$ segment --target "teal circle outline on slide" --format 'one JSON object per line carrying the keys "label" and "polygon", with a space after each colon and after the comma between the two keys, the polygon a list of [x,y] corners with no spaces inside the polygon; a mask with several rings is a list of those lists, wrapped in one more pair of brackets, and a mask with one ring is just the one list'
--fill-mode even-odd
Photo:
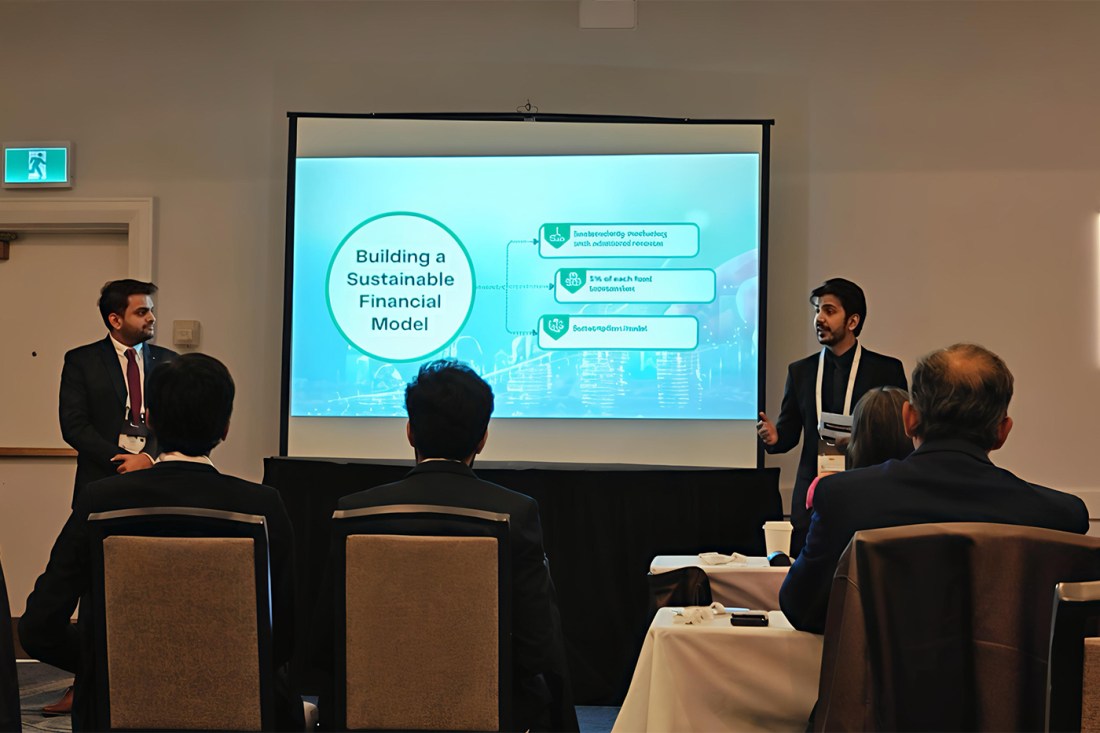
{"label": "teal circle outline on slide", "polygon": [[[327,270],[325,282],[325,301],[331,320],[338,331],[347,343],[366,356],[391,364],[415,362],[446,348],[456,339],[466,326],[471,315],[476,295],[476,272],[467,249],[456,234],[448,227],[440,221],[427,215],[409,211],[392,211],[373,216],[356,225],[341,241],[334,251]],[[432,223],[444,230],[454,241],[467,260],[471,280],[469,306],[462,322],[452,335],[439,347],[423,355],[406,359],[392,359],[368,352],[347,335],[341,327],[333,311],[330,294],[331,278],[336,259],[346,243],[356,232],[373,221],[392,216],[409,216],[423,219]]]}

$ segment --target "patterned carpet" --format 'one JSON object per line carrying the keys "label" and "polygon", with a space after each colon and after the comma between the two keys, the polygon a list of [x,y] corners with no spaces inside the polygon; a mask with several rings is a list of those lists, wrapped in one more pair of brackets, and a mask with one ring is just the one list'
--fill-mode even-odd
{"label": "patterned carpet", "polygon": [[71,731],[71,721],[69,716],[44,717],[40,712],[43,706],[57,701],[72,682],[72,675],[56,668],[42,663],[21,661],[17,665],[20,687],[20,702],[23,731]]}

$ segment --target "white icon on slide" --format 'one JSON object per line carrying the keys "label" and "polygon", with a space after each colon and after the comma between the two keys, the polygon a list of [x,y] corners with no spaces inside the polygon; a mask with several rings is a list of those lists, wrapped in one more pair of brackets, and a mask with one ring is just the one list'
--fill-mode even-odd
{"label": "white icon on slide", "polygon": [[578,287],[582,285],[582,280],[577,272],[574,271],[569,273],[564,283],[567,286],[574,287]]}
{"label": "white icon on slide", "polygon": [[551,333],[559,333],[563,331],[565,327],[565,323],[559,318],[554,318],[548,323],[548,328]]}
{"label": "white icon on slide", "polygon": [[559,228],[556,225],[555,228],[554,233],[548,236],[547,238],[549,242],[562,242],[566,241],[566,237],[560,234]]}

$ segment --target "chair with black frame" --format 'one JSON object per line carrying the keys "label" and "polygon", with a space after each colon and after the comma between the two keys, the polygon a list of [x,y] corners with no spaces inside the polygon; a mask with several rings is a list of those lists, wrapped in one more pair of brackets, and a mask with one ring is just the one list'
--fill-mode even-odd
{"label": "chair with black frame", "polygon": [[267,531],[264,516],[188,507],[155,507],[102,512],[89,515],[92,559],[91,607],[80,620],[93,623],[97,714],[96,729],[182,730],[273,730],[275,723]]}
{"label": "chair with black frame", "polygon": [[1050,593],[1058,582],[1100,579],[1100,538],[1031,527],[985,523],[944,523],[905,526],[857,532],[840,559],[833,582],[825,631],[815,730],[1043,730],[1052,608]]}
{"label": "chair with black frame", "polygon": [[335,673],[333,724],[339,730],[387,729],[510,730],[511,717],[511,578],[508,515],[456,507],[428,505],[389,505],[334,512]]}
{"label": "chair with black frame", "polygon": [[1060,583],[1055,587],[1048,673],[1046,730],[1051,731],[1063,731],[1100,730],[1100,637],[1100,591],[1100,581],[1069,583]]}

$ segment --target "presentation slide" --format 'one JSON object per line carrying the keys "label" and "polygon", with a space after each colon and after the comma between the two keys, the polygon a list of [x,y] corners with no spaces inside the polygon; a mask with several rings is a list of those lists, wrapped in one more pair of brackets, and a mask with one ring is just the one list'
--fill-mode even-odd
{"label": "presentation slide", "polygon": [[[470,364],[495,387],[497,417],[686,419],[749,419],[756,414],[756,362],[751,318],[756,308],[758,155],[717,155],[301,159],[297,171],[295,318],[291,415],[403,416],[403,387],[423,361],[452,355]],[[343,368],[333,371],[333,353]]]}
{"label": "presentation slide", "polygon": [[[378,142],[312,150],[301,143],[293,164],[293,202],[289,420],[311,426],[319,418],[404,418],[404,387],[425,361],[450,356],[469,364],[490,383],[496,396],[494,419],[525,418],[615,426],[635,421],[754,422],[757,413],[761,186],[760,150],[694,150],[681,144],[610,145],[604,154],[595,145],[541,144],[538,137],[494,147],[491,134],[471,150],[460,142],[444,155],[435,137],[418,151],[414,140],[401,139],[398,152],[378,149]],[[556,127],[545,123],[512,123],[513,127]],[[754,450],[744,450],[734,465],[745,464]]]}

